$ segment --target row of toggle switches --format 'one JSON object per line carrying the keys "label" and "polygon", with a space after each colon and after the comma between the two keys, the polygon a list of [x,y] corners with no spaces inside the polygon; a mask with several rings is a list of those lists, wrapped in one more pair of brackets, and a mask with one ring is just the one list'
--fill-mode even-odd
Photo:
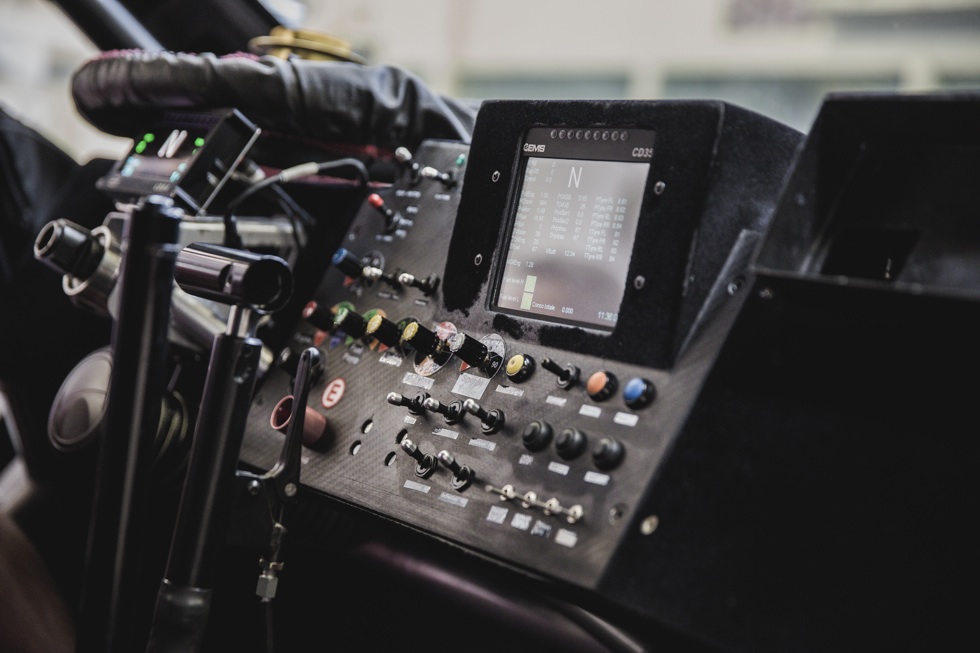
{"label": "row of toggle switches", "polygon": [[505,425],[505,417],[504,412],[496,409],[487,411],[474,400],[470,398],[462,401],[456,400],[446,405],[425,393],[421,393],[410,399],[396,392],[390,392],[387,396],[387,400],[391,405],[406,407],[410,413],[417,415],[422,414],[425,410],[441,414],[449,425],[459,423],[468,413],[480,419],[481,430],[486,434],[492,434],[497,432]]}
{"label": "row of toggle switches", "polygon": [[[479,419],[482,432],[486,434],[496,433],[505,425],[505,416],[503,411],[497,409],[487,410],[471,398],[445,404],[423,392],[410,399],[397,392],[390,392],[387,396],[388,403],[407,408],[410,413],[418,415],[428,411],[442,415],[448,424],[457,424],[469,413]],[[554,442],[554,449],[558,456],[565,460],[572,460],[582,455],[588,447],[588,436],[580,428],[568,427],[555,434],[553,427],[547,422],[535,419],[522,430],[522,442],[529,451],[536,452],[542,451]],[[619,466],[625,457],[625,448],[619,440],[607,436],[600,439],[592,451],[592,460],[596,467],[604,471],[612,470]]]}
{"label": "row of toggle switches", "polygon": [[508,484],[498,488],[488,484],[485,489],[489,492],[496,493],[502,501],[520,500],[523,507],[527,509],[535,508],[540,509],[547,515],[562,515],[568,523],[575,524],[584,517],[584,510],[582,506],[577,504],[567,508],[563,506],[557,498],[552,497],[545,501],[541,501],[535,492],[529,491],[522,494],[511,485]]}

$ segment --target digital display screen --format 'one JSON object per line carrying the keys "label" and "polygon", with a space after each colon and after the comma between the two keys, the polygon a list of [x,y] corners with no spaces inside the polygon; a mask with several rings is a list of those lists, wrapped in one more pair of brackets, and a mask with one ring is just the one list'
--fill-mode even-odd
{"label": "digital display screen", "polygon": [[520,182],[493,308],[510,314],[529,315],[552,322],[584,326],[610,331],[616,326],[623,296],[653,150],[653,130],[580,128],[531,128],[522,144],[522,161]]}
{"label": "digital display screen", "polygon": [[180,181],[192,158],[205,143],[204,133],[193,134],[186,129],[174,129],[160,136],[153,132],[147,132],[134,145],[133,149],[125,160],[119,172],[121,177],[136,177],[174,185]]}
{"label": "digital display screen", "polygon": [[196,211],[204,211],[258,136],[258,129],[237,112],[233,111],[222,114],[214,113],[203,114],[179,112],[165,116],[135,138],[133,148],[100,182],[100,188],[116,196],[131,199],[152,193],[170,196]]}

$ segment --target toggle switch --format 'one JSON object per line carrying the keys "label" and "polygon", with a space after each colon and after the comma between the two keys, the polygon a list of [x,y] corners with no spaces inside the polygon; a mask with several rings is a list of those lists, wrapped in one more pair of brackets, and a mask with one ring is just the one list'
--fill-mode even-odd
{"label": "toggle switch", "polygon": [[467,466],[461,466],[448,451],[442,450],[437,455],[438,461],[450,470],[453,474],[452,487],[458,491],[465,490],[475,478],[475,472]]}
{"label": "toggle switch", "polygon": [[481,430],[486,434],[490,434],[495,433],[501,429],[505,422],[505,417],[503,412],[495,409],[490,411],[483,409],[476,401],[471,398],[467,398],[463,403],[463,409],[481,420]]}
{"label": "toggle switch", "polygon": [[428,478],[438,466],[437,458],[430,454],[424,454],[412,440],[405,438],[400,445],[404,451],[416,461],[415,474],[422,478]]}
{"label": "toggle switch", "polygon": [[422,414],[424,409],[424,403],[429,397],[428,393],[422,392],[418,393],[414,398],[410,399],[399,393],[395,392],[389,392],[386,398],[389,404],[406,407],[411,414],[418,415]]}
{"label": "toggle switch", "polygon": [[421,177],[420,172],[421,166],[414,158],[412,152],[403,145],[395,149],[395,157],[396,161],[408,170],[410,175],[410,180],[412,184],[417,184]]}
{"label": "toggle switch", "polygon": [[440,181],[446,188],[451,188],[455,186],[457,182],[457,174],[455,170],[451,170],[447,172],[440,171],[432,166],[426,166],[420,169],[420,176],[427,179],[432,179]]}
{"label": "toggle switch", "polygon": [[381,214],[385,221],[385,233],[392,233],[397,227],[401,225],[403,218],[399,213],[388,207],[384,199],[377,193],[373,193],[368,196],[367,200],[368,204],[377,210]]}
{"label": "toggle switch", "polygon": [[578,383],[580,374],[579,368],[573,365],[569,365],[562,367],[549,358],[543,358],[540,366],[558,377],[556,383],[559,388],[566,389],[572,387]]}
{"label": "toggle switch", "polygon": [[432,412],[442,414],[448,424],[455,424],[459,422],[465,414],[462,402],[457,400],[447,404],[443,404],[434,398],[430,397],[423,401],[424,408]]}
{"label": "toggle switch", "polygon": [[440,282],[439,276],[433,273],[424,279],[420,279],[410,273],[402,272],[397,275],[398,282],[403,285],[416,288],[422,291],[425,296],[430,296],[438,289]]}

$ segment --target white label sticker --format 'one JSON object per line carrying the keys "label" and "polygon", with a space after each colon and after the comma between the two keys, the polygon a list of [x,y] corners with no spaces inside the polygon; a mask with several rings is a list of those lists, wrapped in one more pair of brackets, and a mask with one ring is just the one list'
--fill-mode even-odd
{"label": "white label sticker", "polygon": [[608,485],[610,479],[609,475],[591,471],[587,471],[584,477],[585,482],[597,485],[604,486]]}
{"label": "white label sticker", "polygon": [[515,513],[511,520],[510,525],[515,528],[526,531],[530,528],[532,521],[531,515],[523,513]]}
{"label": "white label sticker", "polygon": [[631,413],[617,412],[614,417],[613,421],[617,424],[633,427],[638,423],[639,416]]}
{"label": "white label sticker", "polygon": [[549,395],[546,399],[546,403],[551,405],[560,406],[558,407],[565,406],[567,402],[567,398],[554,396]]}
{"label": "white label sticker", "polygon": [[563,464],[556,462],[550,462],[548,466],[549,471],[563,475],[567,475],[569,471],[569,465]]}
{"label": "white label sticker", "polygon": [[540,520],[537,520],[534,525],[531,531],[531,534],[537,536],[547,538],[550,534],[553,529],[551,525],[544,522]]}
{"label": "white label sticker", "polygon": [[490,509],[486,519],[491,522],[499,524],[504,524],[509,509],[498,506],[492,506]]}
{"label": "white label sticker", "polygon": [[441,437],[445,437],[454,440],[458,438],[458,432],[443,428],[433,429],[433,434]]}
{"label": "white label sticker", "polygon": [[465,507],[468,503],[468,499],[459,495],[442,492],[439,497],[440,501],[461,507]]}
{"label": "white label sticker", "polygon": [[404,484],[404,488],[424,493],[428,493],[430,490],[430,486],[425,485],[411,480],[406,480]]}
{"label": "white label sticker", "polygon": [[468,444],[489,451],[494,451],[496,447],[496,443],[482,439],[476,438],[472,438]]}
{"label": "white label sticker", "polygon": [[597,418],[600,416],[602,411],[600,407],[589,405],[582,405],[579,411],[579,415]]}
{"label": "white label sticker", "polygon": [[575,546],[577,542],[577,535],[575,532],[565,529],[559,529],[555,537],[555,541],[556,543],[570,548]]}
{"label": "white label sticker", "polygon": [[400,367],[404,359],[395,349],[386,349],[379,358],[380,363],[396,367]]}
{"label": "white label sticker", "polygon": [[464,373],[459,375],[451,392],[454,394],[475,399],[480,399],[488,386],[490,381],[488,377],[481,377],[474,374]]}
{"label": "white label sticker", "polygon": [[431,378],[421,376],[412,372],[408,372],[403,377],[402,382],[407,385],[424,389],[431,389],[434,384],[434,380]]}

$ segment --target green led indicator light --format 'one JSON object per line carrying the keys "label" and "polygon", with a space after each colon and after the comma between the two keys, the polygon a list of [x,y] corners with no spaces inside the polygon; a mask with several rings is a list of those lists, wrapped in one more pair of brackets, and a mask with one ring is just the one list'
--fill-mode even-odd
{"label": "green led indicator light", "polygon": [[148,133],[144,135],[143,139],[146,143],[150,143],[154,141],[156,136],[152,133]]}
{"label": "green led indicator light", "polygon": [[195,139],[194,144],[196,147],[200,147],[204,145],[205,141],[204,137],[199,137]]}
{"label": "green led indicator light", "polygon": [[456,161],[456,165],[458,166],[462,166],[465,162],[467,157],[463,154],[461,154],[457,156]]}
{"label": "green led indicator light", "polygon": [[147,146],[147,142],[145,140],[138,143],[137,143],[134,149],[137,154],[139,154],[143,153]]}

